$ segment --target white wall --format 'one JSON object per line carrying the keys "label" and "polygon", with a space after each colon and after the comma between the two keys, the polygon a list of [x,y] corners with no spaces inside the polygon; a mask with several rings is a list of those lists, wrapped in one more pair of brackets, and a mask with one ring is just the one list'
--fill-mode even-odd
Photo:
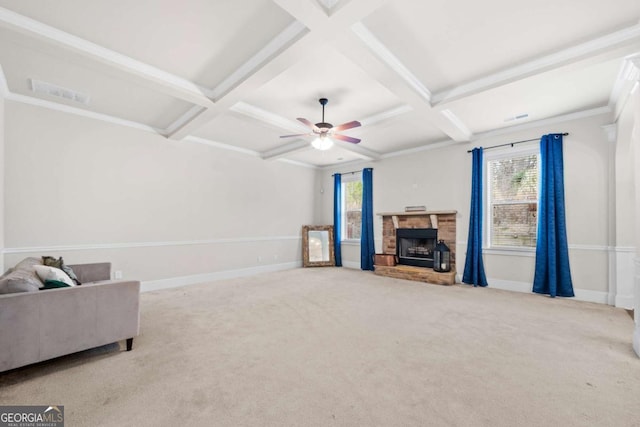
{"label": "white wall", "polygon": [[636,234],[638,230],[636,223],[635,190],[636,169],[637,169],[632,141],[632,132],[634,124],[634,117],[635,101],[634,97],[630,96],[617,122],[617,133],[615,163],[616,209],[616,251],[615,256],[617,289],[615,305],[629,308],[633,306],[633,292],[634,261],[636,250]]}
{"label": "white wall", "polygon": [[26,256],[63,255],[67,264],[108,260],[127,277],[151,282],[181,277],[185,281],[213,278],[212,273],[234,270],[251,271],[297,265],[301,260],[300,225],[313,222],[315,170],[284,163],[265,161],[248,155],[200,144],[172,141],[151,133],[10,101],[6,102],[6,123],[5,264],[10,267]]}
{"label": "white wall", "polygon": [[[408,205],[426,205],[428,210],[457,210],[457,232],[458,274],[463,271],[469,218],[471,155],[466,152],[474,146],[487,147],[513,141],[537,138],[546,133],[569,132],[564,145],[567,221],[571,268],[577,298],[606,303],[608,290],[608,229],[607,225],[608,157],[609,144],[601,126],[611,123],[607,116],[598,116],[514,132],[477,141],[473,144],[459,144],[356,165],[348,165],[323,171],[322,185],[327,189],[331,189],[331,173],[374,167],[374,212],[401,211]],[[506,255],[485,252],[485,266],[490,286],[530,292],[533,279],[534,254]],[[332,190],[320,194],[324,222],[332,223]],[[347,265],[359,265],[359,247],[343,249],[343,262]],[[376,250],[381,250],[381,218],[375,217]]]}
{"label": "white wall", "polygon": [[[2,170],[0,172],[0,255],[1,255],[4,249],[4,194],[5,190],[4,183],[5,170],[4,163],[5,131],[5,103],[4,96],[0,92],[0,166],[2,166]],[[0,256],[0,274],[1,274],[5,271],[4,264],[4,257]]]}

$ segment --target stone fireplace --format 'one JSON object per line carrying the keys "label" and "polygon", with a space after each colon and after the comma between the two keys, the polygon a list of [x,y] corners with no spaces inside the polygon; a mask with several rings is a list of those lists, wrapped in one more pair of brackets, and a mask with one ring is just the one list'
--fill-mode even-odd
{"label": "stone fireplace", "polygon": [[[438,284],[450,285],[455,283],[456,263],[456,219],[457,211],[422,211],[418,212],[400,212],[378,213],[383,219],[383,233],[382,249],[384,254],[396,256],[399,264],[395,266],[375,265],[375,273],[384,276],[421,281]],[[436,272],[432,269],[433,265],[433,250],[438,240],[443,240],[451,252],[451,271],[444,273]],[[406,255],[401,257],[402,251]]]}

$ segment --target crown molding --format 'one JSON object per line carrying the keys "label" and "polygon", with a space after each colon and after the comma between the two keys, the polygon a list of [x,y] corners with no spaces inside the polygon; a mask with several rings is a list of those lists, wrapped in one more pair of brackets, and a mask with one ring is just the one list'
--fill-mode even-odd
{"label": "crown molding", "polygon": [[640,24],[597,38],[571,47],[501,71],[443,91],[433,94],[432,100],[434,106],[446,103],[519,80],[553,69],[558,68],[621,46],[630,42],[640,40]]}
{"label": "crown molding", "polygon": [[255,157],[261,157],[260,153],[256,151],[236,146],[215,141],[200,137],[192,136],[187,136],[181,141],[202,144],[230,151],[238,152],[244,154]]}
{"label": "crown molding", "polygon": [[[257,151],[239,147],[214,141],[204,138],[192,136],[188,136],[181,141],[196,143],[206,145],[220,149],[237,152],[243,154],[264,159],[264,154]],[[317,169],[317,167],[303,162],[281,158],[274,158],[274,160],[306,168]]]}
{"label": "crown molding", "polygon": [[[121,126],[127,127],[148,132],[166,137],[167,131],[136,122],[127,120],[104,114],[94,112],[50,101],[9,92],[4,98],[10,101],[49,109],[55,111],[66,113]],[[263,158],[264,153],[252,150],[199,137],[189,135],[181,140],[185,142],[198,143],[225,150],[232,151],[255,157]],[[303,162],[295,161],[282,158],[276,160],[298,166],[314,169],[318,167]],[[0,79],[2,74],[0,72]]]}
{"label": "crown molding", "polygon": [[395,151],[382,154],[380,159],[384,159],[413,154],[421,152],[445,147],[457,144],[477,141],[491,137],[512,133],[533,128],[586,118],[604,114],[610,114],[612,111],[609,106],[595,108],[571,113],[512,126],[493,130],[477,134],[469,141],[463,141],[445,140],[408,149]]}
{"label": "crown molding", "polygon": [[381,157],[380,153],[370,149],[355,144],[334,139],[334,145],[351,152],[362,159],[371,161],[375,160],[379,160]]}
{"label": "crown molding", "polygon": [[303,162],[288,159],[285,158],[277,159],[277,161],[278,161],[301,167],[317,170],[320,169],[319,167],[314,165]]}
{"label": "crown molding", "polygon": [[289,143],[261,153],[261,158],[264,160],[273,160],[278,159],[286,155],[296,153],[296,152],[307,151],[311,149],[311,146],[309,142],[302,140],[298,139]]}
{"label": "crown molding", "polygon": [[9,92],[5,99],[16,102],[45,108],[56,111],[67,113],[100,121],[136,129],[164,136],[166,135],[164,130],[133,121],[123,119],[105,114],[99,113],[46,100]]}
{"label": "crown molding", "polygon": [[609,106],[614,110],[614,121],[618,119],[624,108],[633,89],[638,82],[640,77],[640,53],[627,56],[622,62],[615,82],[609,98]]}
{"label": "crown molding", "polygon": [[492,137],[516,132],[533,128],[561,123],[606,114],[612,114],[612,109],[608,105],[591,109],[584,110],[556,116],[502,128],[492,130],[476,134],[472,139],[472,142]]}
{"label": "crown molding", "polygon": [[212,100],[204,95],[209,90],[190,81],[160,69],[86,40],[4,8],[0,7],[0,21],[23,32],[33,35],[103,62],[154,83],[161,88],[164,93],[192,103],[207,107],[213,104]]}
{"label": "crown molding", "polygon": [[327,165],[318,168],[324,171],[330,170],[334,170],[338,173],[337,171],[343,169],[350,169],[355,166],[365,165],[369,165],[370,161],[359,159],[353,160],[346,162]]}
{"label": "crown molding", "polygon": [[165,130],[166,135],[170,136],[176,133],[180,129],[197,117],[207,109],[198,105],[194,105],[177,119],[168,126]]}
{"label": "crown molding", "polygon": [[467,141],[457,141],[450,139],[448,139],[412,148],[394,151],[382,154],[380,158],[385,159],[413,154],[445,147],[463,143],[467,143]]}
{"label": "crown molding", "polygon": [[[275,150],[260,152],[214,141],[204,138],[188,135],[182,141],[202,144],[217,148],[236,152],[264,159],[274,159],[285,163],[313,169],[330,169],[350,164],[358,164],[378,160],[414,154],[419,152],[442,148],[462,142],[452,140],[445,140],[413,148],[389,152],[383,154],[352,144],[341,141],[335,141],[335,144],[358,155],[361,159],[345,163],[338,163],[320,167],[297,161],[281,158],[275,155]],[[79,116],[166,136],[167,131],[139,123],[122,119],[104,114],[97,113],[49,101],[9,92],[5,98],[10,101],[32,105]],[[512,126],[476,134],[472,140],[474,141],[537,127],[565,122],[599,115],[612,113],[611,107],[605,106]],[[304,146],[308,145],[305,141]],[[297,149],[290,152],[301,150]]]}
{"label": "crown molding", "polygon": [[366,27],[362,22],[358,22],[350,26],[352,30],[369,49],[381,60],[397,74],[429,105],[431,106],[432,94],[412,72],[374,35]]}
{"label": "crown molding", "polygon": [[2,68],[1,63],[0,66],[0,97],[5,98],[10,94],[6,77]]}
{"label": "crown molding", "polygon": [[614,123],[610,124],[601,126],[601,128],[606,135],[607,137],[608,142],[613,143],[617,142],[616,141],[617,135],[617,123]]}

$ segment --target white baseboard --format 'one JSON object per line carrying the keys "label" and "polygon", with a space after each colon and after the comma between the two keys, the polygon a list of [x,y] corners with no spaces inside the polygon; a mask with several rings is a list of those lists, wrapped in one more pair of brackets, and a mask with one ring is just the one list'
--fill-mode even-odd
{"label": "white baseboard", "polygon": [[[489,287],[497,289],[527,293],[532,293],[532,284],[527,282],[520,282],[488,278]],[[607,292],[578,289],[574,288],[575,300],[605,304],[608,304],[608,294]]]}
{"label": "white baseboard", "polygon": [[588,302],[600,303],[603,304],[608,305],[608,300],[609,300],[607,292],[576,289],[574,287],[575,299],[578,300]]}
{"label": "white baseboard", "polygon": [[[141,282],[141,292],[146,292],[166,289],[209,282],[248,276],[264,273],[279,271],[296,268],[300,268],[302,265],[301,261],[287,263],[266,265],[242,269],[230,270],[164,279]],[[531,283],[488,278],[489,287],[503,290],[526,293],[532,293],[532,287]],[[607,292],[574,289],[575,297],[576,300],[606,304],[608,303],[608,296]],[[360,263],[351,261],[343,261],[343,268],[361,270]],[[633,305],[633,297],[629,297],[631,300],[631,308]],[[616,306],[626,307],[626,298],[625,305],[616,305]],[[456,283],[461,283],[458,279]]]}
{"label": "white baseboard", "polygon": [[615,298],[615,307],[619,307],[627,309],[633,309],[634,307],[634,296],[632,295],[616,295]]}
{"label": "white baseboard", "polygon": [[345,261],[344,260],[342,264],[343,266],[343,267],[347,268],[360,270],[361,268],[361,266],[359,262]]}
{"label": "white baseboard", "polygon": [[263,273],[279,271],[302,267],[301,261],[287,263],[266,265],[234,270],[230,270],[179,277],[141,282],[141,292],[146,292],[166,289],[209,282],[227,279],[250,276]]}
{"label": "white baseboard", "polygon": [[487,278],[488,286],[492,288],[511,291],[526,293],[532,293],[532,284],[527,282],[521,282],[505,280],[499,279]]}

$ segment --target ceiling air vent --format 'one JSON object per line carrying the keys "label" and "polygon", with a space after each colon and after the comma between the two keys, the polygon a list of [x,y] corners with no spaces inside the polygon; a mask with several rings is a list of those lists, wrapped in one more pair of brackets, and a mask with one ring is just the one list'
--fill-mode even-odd
{"label": "ceiling air vent", "polygon": [[504,119],[504,122],[508,122],[516,120],[522,120],[528,118],[529,114],[527,113],[524,113],[508,117]]}
{"label": "ceiling air vent", "polygon": [[88,106],[90,97],[86,94],[75,91],[71,89],[34,79],[30,79],[32,92],[40,93],[80,103]]}

